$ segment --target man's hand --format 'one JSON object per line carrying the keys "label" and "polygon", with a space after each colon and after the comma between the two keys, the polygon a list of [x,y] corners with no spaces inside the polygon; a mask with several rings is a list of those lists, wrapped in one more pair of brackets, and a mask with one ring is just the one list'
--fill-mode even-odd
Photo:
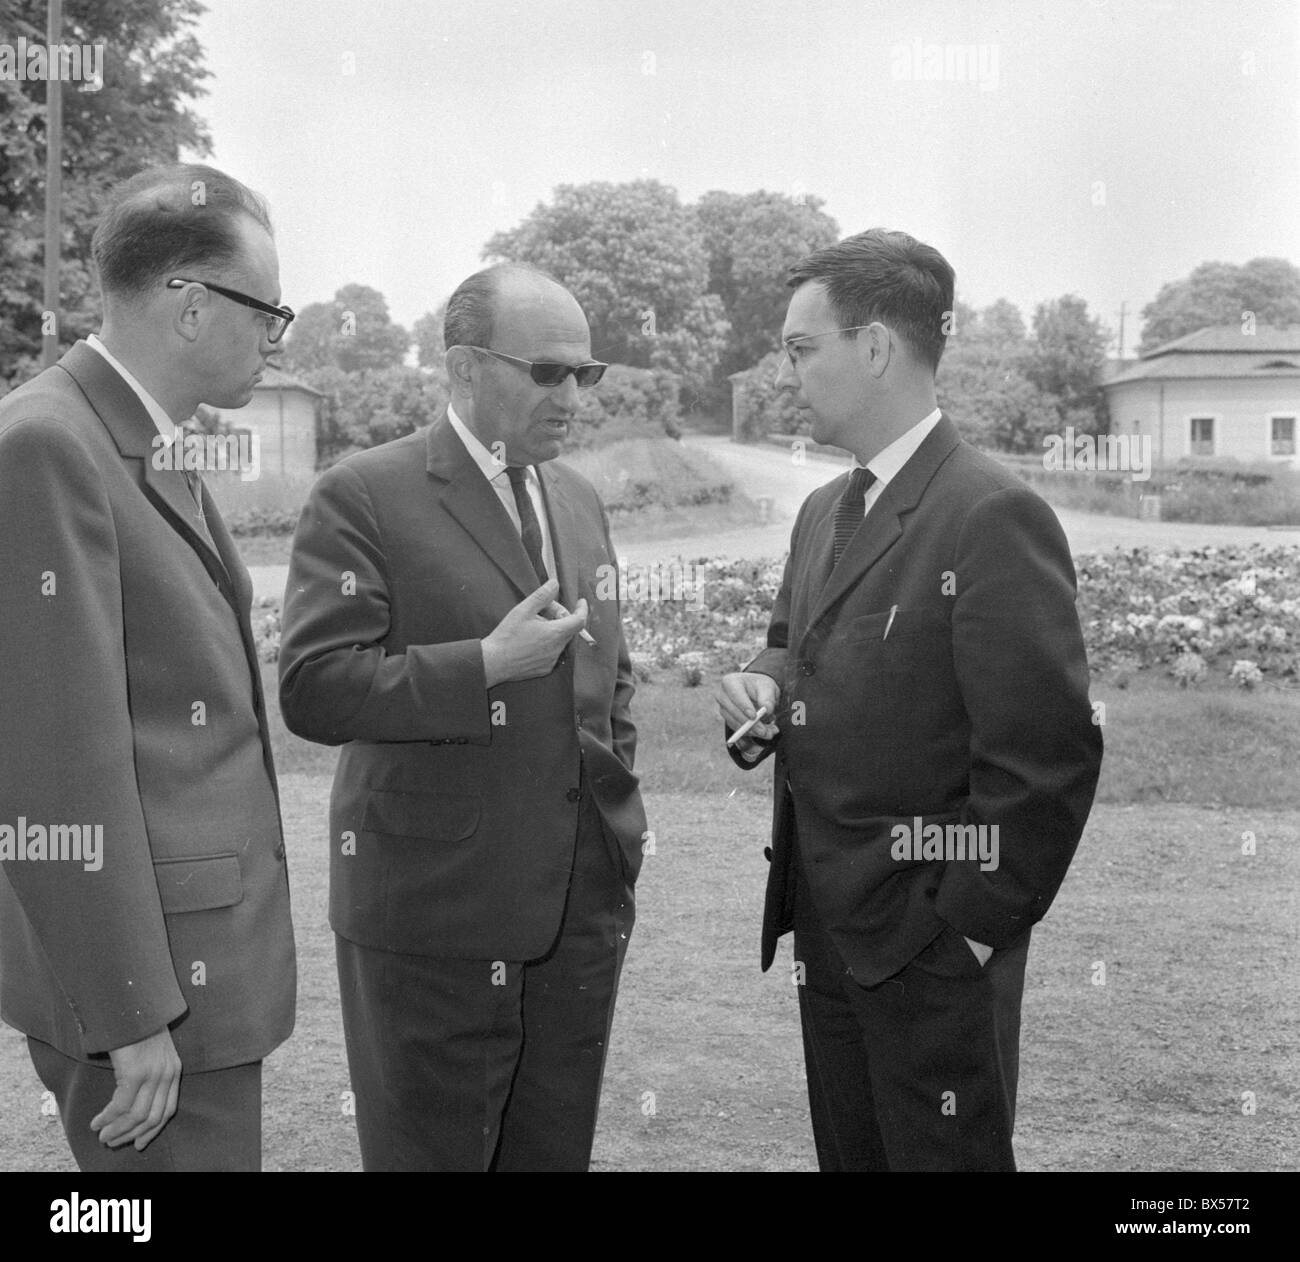
{"label": "man's hand", "polygon": [[771,676],[755,672],[736,672],[724,676],[715,695],[720,714],[727,726],[734,731],[754,717],[760,708],[766,708],[766,717],[752,728],[737,744],[737,748],[747,757],[760,741],[774,739],[780,732],[773,719],[779,703],[780,688]]}
{"label": "man's hand", "polygon": [[109,1051],[116,1082],[116,1089],[109,1103],[90,1123],[102,1143],[115,1148],[132,1141],[137,1151],[143,1151],[176,1111],[182,1067],[169,1030],[165,1029],[138,1042]]}
{"label": "man's hand", "polygon": [[985,965],[993,953],[994,948],[974,941],[968,938],[963,935],[964,939],[976,957],[982,968]]}
{"label": "man's hand", "polygon": [[557,658],[567,643],[586,625],[588,610],[586,599],[580,599],[570,615],[552,620],[544,616],[548,606],[558,598],[559,582],[552,578],[508,612],[494,630],[481,641],[487,687],[501,683],[545,676],[554,668]]}

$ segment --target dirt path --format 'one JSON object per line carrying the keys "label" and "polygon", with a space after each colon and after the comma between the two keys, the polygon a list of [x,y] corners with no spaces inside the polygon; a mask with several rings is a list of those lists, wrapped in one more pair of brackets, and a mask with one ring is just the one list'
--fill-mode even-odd
{"label": "dirt path", "polygon": [[[683,439],[688,445],[706,452],[735,478],[740,489],[753,500],[771,499],[768,521],[709,535],[676,535],[658,538],[614,530],[614,541],[620,556],[644,565],[676,557],[726,556],[737,558],[781,557],[788,549],[790,532],[797,510],[809,493],[841,473],[849,459],[809,454],[805,463],[796,465],[783,450],[770,445],[741,446],[722,436],[693,436]],[[1150,521],[1056,509],[1073,553],[1145,546],[1163,550],[1259,543],[1269,547],[1284,543],[1300,544],[1300,530],[1273,530],[1257,527]],[[256,595],[282,597],[287,576],[286,565],[250,566]]]}

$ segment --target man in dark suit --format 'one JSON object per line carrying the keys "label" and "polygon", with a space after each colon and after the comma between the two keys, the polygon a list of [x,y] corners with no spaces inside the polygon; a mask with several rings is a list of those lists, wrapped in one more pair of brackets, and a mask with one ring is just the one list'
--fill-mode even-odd
{"label": "man in dark suit", "polygon": [[1074,602],[1075,578],[1066,540],[1050,507],[999,464],[965,444],[936,404],[935,374],[953,308],[953,271],[938,252],[902,233],[873,230],[817,252],[793,267],[779,384],[812,419],[811,438],[852,451],[857,467],[810,495],[800,510],[764,650],[744,671],[724,677],[717,698],[729,735],[765,707],[765,717],[731,748],[736,762],[750,767],[775,751],[775,809],[761,964],[770,967],[777,938],[792,928],[812,1121],[822,1170],[1011,1170],[1021,997],[1030,930],[1052,903],[1084,827],[1099,773],[1102,740],[1088,701],[1088,670]]}
{"label": "man in dark suit", "polygon": [[614,557],[603,507],[589,483],[555,460],[576,414],[580,389],[599,380],[585,316],[569,292],[534,269],[503,264],[472,276],[450,298],[444,322],[451,405],[428,429],[346,459],[320,477],[303,512],[294,544],[285,608],[280,695],[286,724],[306,739],[342,745],[330,809],[331,897],[345,1030],[363,1162],[367,1170],[583,1170],[588,1166],[619,973],[630,931],[645,822],[633,767],[632,678],[621,626]]}
{"label": "man in dark suit", "polygon": [[73,1155],[86,1170],[250,1170],[260,1168],[262,1059],[291,1034],[296,962],[277,791],[249,614],[252,586],[199,472],[183,472],[185,443],[176,428],[202,404],[241,408],[292,314],[278,309],[278,267],[265,204],[244,186],[207,166],[146,170],[114,192],[92,243],[106,313],[101,334],[73,346],[56,365],[0,401],[0,748],[0,1014],[27,1036],[36,1071],[56,1100]]}

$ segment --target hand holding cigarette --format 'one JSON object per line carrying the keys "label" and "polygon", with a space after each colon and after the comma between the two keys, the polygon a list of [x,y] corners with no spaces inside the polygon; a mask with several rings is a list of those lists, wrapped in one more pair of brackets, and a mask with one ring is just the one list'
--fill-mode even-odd
{"label": "hand holding cigarette", "polygon": [[[570,616],[570,611],[557,601],[552,601],[547,607],[546,611],[554,620]],[[578,631],[579,637],[587,644],[594,647],[597,643],[594,639],[584,628]]]}

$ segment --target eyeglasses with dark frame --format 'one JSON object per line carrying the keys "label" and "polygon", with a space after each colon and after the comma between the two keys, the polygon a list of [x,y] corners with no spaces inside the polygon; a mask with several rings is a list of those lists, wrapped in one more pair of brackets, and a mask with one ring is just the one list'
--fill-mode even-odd
{"label": "eyeglasses with dark frame", "polygon": [[536,384],[546,387],[560,386],[572,372],[578,388],[588,388],[598,383],[609,365],[599,361],[590,361],[579,366],[550,361],[531,361],[503,353],[490,348],[478,346],[467,346],[468,349],[484,352],[506,362],[529,369],[531,378]]}
{"label": "eyeglasses with dark frame", "polygon": [[782,344],[792,367],[797,367],[793,351],[794,345],[809,340],[829,335],[833,333],[842,333],[861,330],[872,326],[851,326],[844,328],[827,330],[816,333],[804,335],[783,339]]}
{"label": "eyeglasses with dark frame", "polygon": [[263,302],[250,296],[210,282],[188,278],[175,277],[167,281],[167,289],[178,289],[187,284],[199,284],[235,302],[255,310],[274,319],[268,326],[267,340],[273,344],[278,343],[283,337],[289,325],[296,317],[292,309],[286,306],[278,307]]}

